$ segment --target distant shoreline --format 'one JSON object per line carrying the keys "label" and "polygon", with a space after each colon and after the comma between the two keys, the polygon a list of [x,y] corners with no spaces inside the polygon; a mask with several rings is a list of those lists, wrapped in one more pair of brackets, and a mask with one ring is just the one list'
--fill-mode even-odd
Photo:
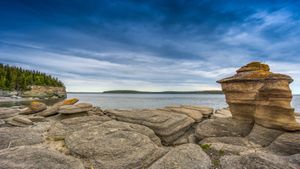
{"label": "distant shoreline", "polygon": [[156,92],[144,91],[126,90],[110,90],[112,91],[96,92],[66,92],[69,94],[223,94],[223,92],[221,91],[216,90],[210,91],[166,91]]}

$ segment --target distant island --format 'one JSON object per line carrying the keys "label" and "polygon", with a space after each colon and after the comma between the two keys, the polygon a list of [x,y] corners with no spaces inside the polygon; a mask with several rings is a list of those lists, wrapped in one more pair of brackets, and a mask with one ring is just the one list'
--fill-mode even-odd
{"label": "distant island", "polygon": [[220,90],[213,90],[197,91],[166,91],[156,92],[144,91],[128,90],[112,90],[108,91],[105,91],[101,93],[110,94],[222,94],[224,93]]}

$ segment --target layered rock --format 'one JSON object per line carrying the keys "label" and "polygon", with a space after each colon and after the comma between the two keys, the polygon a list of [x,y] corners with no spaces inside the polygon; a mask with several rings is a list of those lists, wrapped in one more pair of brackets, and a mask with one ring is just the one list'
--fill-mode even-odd
{"label": "layered rock", "polygon": [[300,130],[300,124],[296,120],[294,110],[290,104],[292,97],[291,91],[289,85],[293,80],[287,75],[279,74],[270,72],[269,66],[258,62],[252,62],[240,68],[234,76],[217,81],[222,84],[222,89],[226,97],[226,101],[229,105],[230,110],[234,119],[243,120],[250,120],[265,127],[294,131],[295,130]]}
{"label": "layered rock", "polygon": [[176,113],[171,113],[168,111],[160,110],[156,110],[145,109],[141,110],[108,110],[104,113],[118,120],[127,122],[132,123],[134,123],[146,126],[152,129],[161,139],[164,144],[170,144],[181,136],[192,126],[195,121],[191,118],[184,114]]}
{"label": "layered rock", "polygon": [[64,155],[56,151],[52,150],[50,150],[44,147],[34,146],[29,146],[25,147],[21,146],[21,147],[5,149],[0,151],[0,168],[3,169],[55,169],[84,169],[83,163],[80,160],[73,157]]}
{"label": "layered rock", "polygon": [[23,97],[28,97],[45,98],[65,98],[66,96],[66,92],[65,87],[59,87],[45,86],[41,86],[33,85],[35,86],[30,86],[30,89],[25,91],[21,92],[20,96]]}
{"label": "layered rock", "polygon": [[65,140],[67,146],[71,152],[80,156],[90,161],[93,168],[117,169],[138,168],[146,168],[155,161],[166,153],[166,150],[160,147],[150,139],[149,134],[153,136],[154,133],[150,134],[151,133],[149,128],[135,124],[130,124],[122,122],[113,121],[109,121],[101,125],[82,129],[83,130],[76,131],[67,136]]}

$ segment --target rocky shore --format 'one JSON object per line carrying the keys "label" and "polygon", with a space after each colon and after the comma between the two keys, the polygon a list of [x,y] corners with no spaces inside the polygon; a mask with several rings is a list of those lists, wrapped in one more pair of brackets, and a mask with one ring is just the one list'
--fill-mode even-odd
{"label": "rocky shore", "polygon": [[255,62],[247,65],[238,70],[236,75],[219,81],[225,94],[229,108],[215,110],[209,107],[188,105],[170,106],[158,109],[145,109],[125,110],[113,109],[103,110],[88,103],[82,103],[76,98],[62,101],[52,106],[47,106],[43,103],[34,100],[28,108],[24,106],[5,108],[0,108],[0,169],[45,169],[49,168],[70,169],[125,169],[138,168],[161,169],[230,169],[234,168],[241,169],[300,169],[300,117],[295,115],[290,105],[292,95],[289,88],[289,84],[292,80],[289,76],[271,73],[267,65]]}

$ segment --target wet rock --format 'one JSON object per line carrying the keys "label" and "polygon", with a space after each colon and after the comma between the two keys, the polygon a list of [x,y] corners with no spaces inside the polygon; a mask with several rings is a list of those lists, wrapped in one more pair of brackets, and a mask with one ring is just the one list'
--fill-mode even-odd
{"label": "wet rock", "polygon": [[257,62],[252,62],[237,70],[237,75],[217,81],[222,84],[222,89],[226,97],[226,101],[229,105],[233,118],[238,119],[250,120],[255,121],[255,123],[265,127],[284,130],[293,131],[300,130],[300,123],[296,120],[294,110],[290,104],[292,97],[292,93],[288,85],[293,81],[291,77],[286,75],[273,73],[270,70],[268,65]]}
{"label": "wet rock", "polygon": [[275,139],[266,149],[277,154],[284,155],[288,155],[299,154],[300,152],[300,132],[286,132]]}
{"label": "wet rock", "polygon": [[12,117],[18,115],[19,112],[21,112],[17,109],[5,108],[0,108],[0,119],[4,119]]}
{"label": "wet rock", "polygon": [[25,145],[30,145],[42,143],[44,139],[41,131],[30,128],[10,127],[1,127],[0,130],[0,140],[1,144],[0,145],[0,149],[5,149],[5,148],[18,146]]}
{"label": "wet rock", "polygon": [[157,110],[144,109],[142,110],[106,110],[105,114],[106,114],[115,118],[120,121],[121,121],[138,124],[146,126],[152,129],[161,139],[164,144],[170,144],[181,136],[192,126],[195,121],[191,118],[183,114],[175,113],[170,113],[169,111]]}
{"label": "wet rock", "polygon": [[221,109],[217,109],[213,115],[213,118],[231,118],[232,116],[232,115],[229,109],[225,108]]}
{"label": "wet rock", "polygon": [[[139,168],[145,168],[162,156],[166,153],[166,151],[153,142],[147,135],[141,134],[140,130],[139,128],[137,132],[134,127],[132,128],[123,127],[122,122],[113,121],[115,122],[106,122],[109,123],[114,123],[113,125],[109,125],[103,122],[103,125],[84,128],[82,130],[76,131],[67,136],[65,140],[67,146],[72,154],[76,154],[84,158],[88,159],[91,163],[93,168],[97,169],[104,168],[116,169]],[[119,122],[122,127],[117,127]]]}
{"label": "wet rock", "polygon": [[288,158],[286,157],[277,156],[272,154],[260,153],[251,153],[239,156],[235,155],[229,156],[225,156],[221,158],[221,168],[224,169],[232,169],[234,165],[234,167],[236,169],[286,169],[298,169],[299,167],[297,164],[289,162]]}
{"label": "wet rock", "polygon": [[73,105],[79,101],[80,100],[76,98],[72,98],[70,99],[64,100],[62,104],[63,105]]}
{"label": "wet rock", "polygon": [[260,126],[256,124],[255,124],[249,135],[247,137],[248,140],[255,144],[256,144],[260,145],[264,147],[269,145],[270,144],[279,136],[284,132],[279,130],[273,129],[271,129]]}
{"label": "wet rock", "polygon": [[238,120],[230,118],[218,118],[216,119],[212,119],[206,120],[200,123],[197,127],[195,132],[197,137],[201,140],[202,139],[208,137],[214,137],[233,136],[245,136],[249,134],[253,126],[253,122],[249,121]]}
{"label": "wet rock", "polygon": [[33,125],[33,122],[29,119],[25,117],[21,116],[17,116],[13,118],[14,121],[28,125]]}
{"label": "wet rock", "polygon": [[2,150],[0,152],[0,168],[3,169],[59,169],[84,169],[83,165],[81,161],[73,157],[64,155],[56,151],[47,149],[43,147],[34,146],[22,147],[24,146],[21,147],[13,148]]}
{"label": "wet rock", "polygon": [[30,108],[31,109],[33,113],[37,113],[42,111],[46,109],[47,109],[47,105],[41,102],[35,101],[33,101],[32,103],[31,101]]}
{"label": "wet rock", "polygon": [[209,169],[211,166],[211,161],[209,157],[198,145],[194,144],[184,144],[171,149],[167,154],[155,162],[149,169],[180,169]]}
{"label": "wet rock", "polygon": [[60,107],[58,111],[59,113],[64,114],[74,114],[79,113],[86,112],[90,111],[93,107],[91,104],[87,103],[78,103],[80,104],[72,105],[65,105]]}

